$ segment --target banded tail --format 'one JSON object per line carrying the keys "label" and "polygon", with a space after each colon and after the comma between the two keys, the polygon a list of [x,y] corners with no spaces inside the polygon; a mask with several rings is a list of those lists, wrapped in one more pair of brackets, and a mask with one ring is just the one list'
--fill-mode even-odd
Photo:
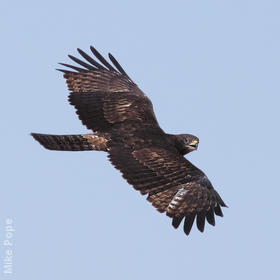
{"label": "banded tail", "polygon": [[108,135],[104,133],[96,133],[80,135],[55,135],[45,134],[31,133],[31,136],[47,149],[51,150],[64,151],[83,151],[92,150],[107,151],[107,143],[109,139]]}

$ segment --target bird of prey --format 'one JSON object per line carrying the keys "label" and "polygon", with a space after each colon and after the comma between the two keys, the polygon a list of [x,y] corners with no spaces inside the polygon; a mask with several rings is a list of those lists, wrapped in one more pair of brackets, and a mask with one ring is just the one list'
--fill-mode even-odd
{"label": "bird of prey", "polygon": [[207,176],[183,156],[197,149],[199,141],[198,137],[188,134],[173,135],[165,133],[160,127],[155,116],[152,103],[127,74],[115,58],[109,53],[110,64],[92,45],[90,49],[95,59],[80,49],[76,49],[84,60],[68,55],[78,66],[61,63],[67,69],[56,69],[64,73],[69,92],[69,103],[75,107],[80,120],[92,133],[81,135],[57,135],[30,133],[45,149],[64,151],[76,151],[95,150],[107,152],[109,160],[119,170],[127,181],[131,185],[143,195],[147,195],[147,199],[161,213],[165,212],[168,217],[172,218],[172,225],[177,229],[184,218],[184,223],[183,227],[185,234],[189,235],[195,219],[198,229],[203,233],[206,219],[210,225],[215,225],[215,215],[223,216],[221,208],[227,206],[213,187]]}

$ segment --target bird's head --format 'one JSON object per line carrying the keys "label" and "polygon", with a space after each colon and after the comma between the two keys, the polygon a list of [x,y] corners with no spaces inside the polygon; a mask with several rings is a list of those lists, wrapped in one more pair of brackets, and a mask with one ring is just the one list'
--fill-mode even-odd
{"label": "bird's head", "polygon": [[177,147],[182,154],[186,154],[195,150],[197,150],[199,142],[198,136],[197,138],[196,136],[189,134],[179,134],[181,135],[177,135],[178,143]]}

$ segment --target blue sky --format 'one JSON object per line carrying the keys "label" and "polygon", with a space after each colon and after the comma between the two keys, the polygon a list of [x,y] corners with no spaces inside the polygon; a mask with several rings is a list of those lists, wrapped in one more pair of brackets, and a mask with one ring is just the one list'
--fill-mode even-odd
{"label": "blue sky", "polygon": [[[2,165],[0,205],[1,279],[176,279],[279,279],[279,172],[280,36],[279,1],[147,1],[63,1],[54,2],[24,1],[2,1],[0,9],[1,37],[1,97]],[[217,220],[215,228],[208,225],[202,235],[195,227],[187,238],[181,228],[173,230],[170,219],[159,213],[122,179],[120,174],[109,163],[104,152],[53,152],[45,150],[29,136],[30,132],[61,134],[86,133],[86,129],[81,124],[67,100],[68,93],[62,74],[54,70],[59,62],[69,62],[67,54],[77,55],[76,47],[88,51],[91,44],[104,54],[112,52],[130,76],[151,99],[159,122],[165,131],[171,133],[192,133],[200,138],[199,149],[186,157],[204,171],[230,208],[224,210],[225,217]],[[13,275],[3,274],[4,242],[7,238],[6,219],[12,219],[15,231],[12,236]]]}

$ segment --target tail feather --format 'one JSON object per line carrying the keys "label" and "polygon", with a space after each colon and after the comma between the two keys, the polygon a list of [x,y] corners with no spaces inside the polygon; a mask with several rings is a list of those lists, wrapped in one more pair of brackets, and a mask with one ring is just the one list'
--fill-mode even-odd
{"label": "tail feather", "polygon": [[51,150],[68,151],[78,151],[97,150],[101,150],[106,151],[107,145],[107,139],[101,136],[96,134],[76,135],[55,135],[45,134],[31,133],[31,136],[47,149]]}

